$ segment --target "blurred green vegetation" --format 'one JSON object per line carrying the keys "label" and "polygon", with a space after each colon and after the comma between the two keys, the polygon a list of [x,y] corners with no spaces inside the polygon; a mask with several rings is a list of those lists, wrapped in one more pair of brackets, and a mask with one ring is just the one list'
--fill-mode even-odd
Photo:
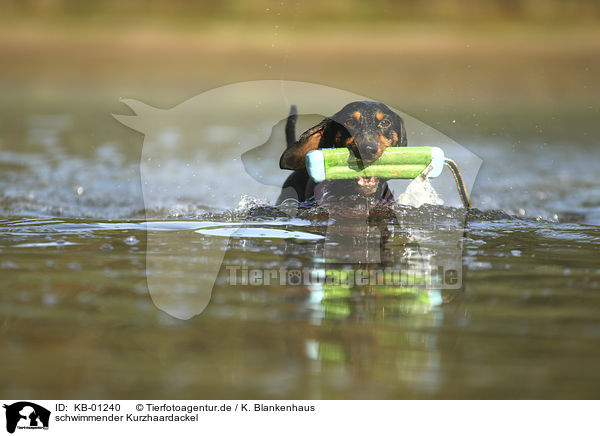
{"label": "blurred green vegetation", "polygon": [[412,0],[375,0],[371,1],[351,0],[336,0],[325,2],[317,0],[258,0],[250,2],[241,0],[207,1],[183,0],[96,0],[92,1],[70,0],[2,0],[3,20],[38,20],[46,22],[113,25],[125,22],[138,24],[145,23],[174,23],[178,25],[193,24],[206,21],[267,21],[270,15],[280,15],[282,20],[294,20],[310,22],[345,23],[351,21],[384,22],[443,21],[539,21],[545,24],[571,21],[596,22],[600,19],[600,2],[593,0],[433,0],[426,1]]}

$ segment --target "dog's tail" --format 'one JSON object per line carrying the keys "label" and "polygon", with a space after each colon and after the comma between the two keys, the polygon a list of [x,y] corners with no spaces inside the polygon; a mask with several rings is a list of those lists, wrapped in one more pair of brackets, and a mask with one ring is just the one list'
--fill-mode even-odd
{"label": "dog's tail", "polygon": [[291,105],[289,115],[288,115],[285,129],[287,148],[291,147],[296,141],[296,135],[295,130],[297,118],[297,108],[295,105]]}

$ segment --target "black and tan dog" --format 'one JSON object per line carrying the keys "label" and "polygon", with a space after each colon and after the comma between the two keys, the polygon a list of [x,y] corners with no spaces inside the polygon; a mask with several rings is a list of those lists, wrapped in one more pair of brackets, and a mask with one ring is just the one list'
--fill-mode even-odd
{"label": "black and tan dog", "polygon": [[284,183],[278,204],[288,198],[295,198],[302,202],[313,199],[320,203],[324,198],[361,197],[387,202],[393,199],[386,180],[373,177],[367,178],[363,177],[353,180],[344,180],[326,181],[316,185],[309,176],[305,164],[305,157],[308,152],[320,148],[336,148],[347,147],[366,166],[379,158],[387,147],[407,146],[407,137],[403,119],[382,103],[367,101],[351,102],[337,113],[325,119],[315,126],[303,133],[299,139],[295,141],[296,110],[293,105],[286,126],[287,147],[280,159],[280,168],[294,170]]}

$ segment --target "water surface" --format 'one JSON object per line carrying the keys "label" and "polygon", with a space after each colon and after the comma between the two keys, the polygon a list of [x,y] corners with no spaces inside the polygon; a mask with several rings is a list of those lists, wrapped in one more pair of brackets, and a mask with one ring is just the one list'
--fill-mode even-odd
{"label": "water surface", "polygon": [[[417,249],[416,260],[427,257],[423,241],[433,238],[432,221],[461,230],[462,286],[454,290],[372,286],[345,287],[230,284],[228,267],[241,266],[251,269],[335,268],[326,260],[328,220],[312,210],[291,219],[283,210],[240,198],[240,205],[225,212],[191,202],[174,205],[158,202],[148,212],[142,200],[139,175],[139,151],[127,148],[116,133],[89,146],[71,115],[28,117],[22,137],[4,138],[0,156],[0,267],[1,275],[0,334],[3,368],[0,378],[0,396],[15,398],[468,398],[597,398],[600,387],[600,258],[600,191],[594,177],[599,171],[600,153],[593,145],[531,142],[518,146],[488,139],[465,145],[485,160],[473,192],[474,209],[465,219],[451,207],[404,208],[401,214],[349,224],[359,244],[371,244],[370,235],[385,233],[385,243],[375,249],[382,262],[393,265]],[[188,266],[207,253],[225,253],[208,308],[187,322],[170,316],[153,305],[146,278],[147,256],[161,246],[149,242],[163,241],[167,252],[175,240],[177,249],[168,253],[164,271],[193,288],[195,279]],[[439,245],[438,250],[457,250],[454,246]]]}

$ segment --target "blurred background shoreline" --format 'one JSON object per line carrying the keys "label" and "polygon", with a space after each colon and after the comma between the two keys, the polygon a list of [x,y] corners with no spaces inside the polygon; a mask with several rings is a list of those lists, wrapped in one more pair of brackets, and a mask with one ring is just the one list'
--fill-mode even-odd
{"label": "blurred background shoreline", "polygon": [[600,6],[597,2],[487,1],[384,2],[279,2],[265,1],[249,3],[232,1],[215,4],[180,1],[175,2],[105,1],[84,3],[64,1],[4,2],[0,33],[0,85],[8,118],[30,99],[35,105],[56,112],[67,110],[77,98],[96,105],[99,113],[122,112],[119,97],[134,97],[159,107],[171,107],[208,89],[240,81],[274,79],[306,81],[344,89],[387,103],[430,124],[460,142],[491,136],[503,137],[509,143],[536,136],[541,144],[566,139],[588,142],[599,134],[600,94],[597,77],[600,64]]}

